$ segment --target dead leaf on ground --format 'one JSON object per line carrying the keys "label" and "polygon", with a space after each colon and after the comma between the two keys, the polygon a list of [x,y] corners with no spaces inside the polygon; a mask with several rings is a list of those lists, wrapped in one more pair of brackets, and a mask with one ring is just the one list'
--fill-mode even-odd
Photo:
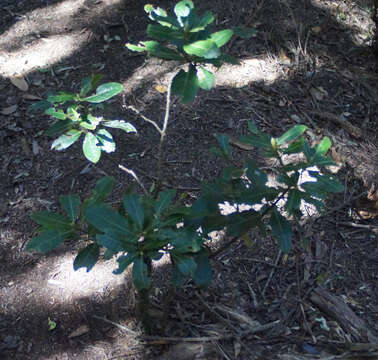
{"label": "dead leaf on ground", "polygon": [[25,78],[23,77],[12,77],[14,78],[10,78],[11,83],[18,88],[18,89],[22,91],[27,91],[29,87],[29,86]]}
{"label": "dead leaf on ground", "polygon": [[214,345],[209,343],[192,343],[184,342],[172,346],[169,350],[156,359],[159,360],[178,360],[176,359],[185,360],[195,360],[195,359],[199,360],[203,359],[204,360],[211,359],[211,354],[214,355],[215,349]]}
{"label": "dead leaf on ground", "polygon": [[22,97],[27,100],[42,100],[42,98],[36,95],[31,94],[27,93],[25,95],[24,93]]}
{"label": "dead leaf on ground", "polygon": [[321,87],[312,87],[310,90],[311,95],[316,99],[316,100],[321,101],[326,97],[328,96],[328,92],[323,88]]}
{"label": "dead leaf on ground", "polygon": [[89,326],[87,325],[82,325],[74,331],[68,336],[68,338],[72,338],[81,336],[89,332]]}
{"label": "dead leaf on ground", "polygon": [[9,115],[13,113],[17,110],[18,106],[19,105],[15,104],[8,107],[4,108],[2,108],[1,113],[1,114],[5,115]]}

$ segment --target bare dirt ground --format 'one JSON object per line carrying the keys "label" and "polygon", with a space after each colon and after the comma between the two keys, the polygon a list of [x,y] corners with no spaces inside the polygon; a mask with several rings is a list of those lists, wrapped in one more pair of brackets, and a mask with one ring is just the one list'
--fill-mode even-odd
{"label": "bare dirt ground", "polygon": [[[339,175],[345,185],[345,192],[329,201],[325,215],[306,218],[303,233],[297,233],[295,249],[287,259],[280,256],[273,240],[255,233],[250,234],[251,248],[242,241],[213,258],[214,280],[206,291],[197,292],[189,282],[171,302],[168,320],[162,320],[162,298],[170,277],[165,262],[157,264],[153,303],[154,337],[146,337],[135,316],[134,292],[127,274],[121,277],[113,275],[114,261],[100,262],[89,274],[72,271],[72,260],[81,243],[67,243],[48,255],[31,254],[24,251],[26,243],[35,233],[36,227],[29,217],[34,210],[57,209],[59,195],[76,192],[84,197],[89,194],[95,182],[106,173],[118,179],[114,199],[134,181],[117,167],[123,165],[133,169],[149,187],[154,179],[158,138],[153,128],[125,109],[124,104],[131,104],[147,115],[158,120],[165,107],[164,95],[155,90],[157,85],[167,85],[177,66],[128,52],[123,43],[144,40],[147,21],[141,1],[103,0],[0,0],[0,359],[7,359],[256,359],[378,359],[378,251],[377,194],[371,186],[378,185],[377,121],[378,117],[378,65],[369,48],[374,33],[366,1],[306,0],[232,0],[195,1],[201,11],[210,10],[217,15],[217,27],[224,28],[241,24],[256,28],[257,36],[248,40],[237,38],[227,46],[227,51],[242,60],[242,66],[225,66],[216,74],[217,84],[213,91],[200,93],[192,105],[184,105],[173,99],[165,168],[165,184],[187,193],[188,202],[195,200],[201,180],[212,179],[221,172],[222,164],[207,150],[216,143],[213,134],[219,132],[235,136],[245,133],[248,119],[275,136],[297,123],[304,123],[312,129],[309,135],[313,141],[328,135],[333,141],[332,156],[342,166]],[[108,111],[107,116],[131,121],[139,131],[138,138],[119,134],[116,154],[104,156],[98,165],[89,166],[78,145],[63,152],[50,151],[51,140],[41,134],[48,126],[48,117],[28,114],[27,107],[49,91],[78,89],[81,79],[94,73],[103,73],[106,81],[122,81],[125,90]],[[252,154],[235,147],[236,157],[240,164]],[[16,86],[9,80],[15,76],[25,79],[26,84]],[[159,1],[159,7],[172,8],[174,1]]]}

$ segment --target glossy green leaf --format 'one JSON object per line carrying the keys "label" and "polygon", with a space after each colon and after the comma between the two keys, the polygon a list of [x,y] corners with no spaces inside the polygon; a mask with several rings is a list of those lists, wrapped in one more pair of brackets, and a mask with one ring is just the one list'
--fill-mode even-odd
{"label": "glossy green leaf", "polygon": [[71,220],[73,222],[77,220],[79,213],[81,201],[79,196],[75,194],[71,194],[73,195],[64,195],[60,196],[60,201],[61,205]]}
{"label": "glossy green leaf", "polygon": [[200,17],[196,17],[196,20],[191,23],[190,26],[190,32],[195,33],[193,32],[198,32],[203,30],[214,21],[215,18],[214,17],[211,12],[205,12],[205,14],[204,15]]}
{"label": "glossy green leaf", "polygon": [[182,274],[186,277],[192,276],[195,272],[197,267],[197,265],[193,258],[191,256],[187,256],[174,254],[172,257],[175,264],[175,265]]}
{"label": "glossy green leaf", "polygon": [[307,130],[307,126],[303,125],[296,125],[291,128],[280,137],[277,139],[276,140],[278,146],[280,146],[291,141],[295,140],[299,137]]}
{"label": "glossy green leaf", "polygon": [[164,212],[168,210],[172,202],[172,201],[176,194],[176,190],[172,189],[168,190],[166,190],[159,193],[158,198],[155,204],[155,216],[160,217]]}
{"label": "glossy green leaf", "polygon": [[225,29],[215,33],[211,34],[211,39],[214,41],[218,48],[219,48],[226,44],[231,38],[233,34],[233,31],[229,29]]}
{"label": "glossy green leaf", "polygon": [[129,50],[137,52],[142,52],[147,51],[147,48],[144,46],[136,45],[128,43],[124,45],[129,49]]}
{"label": "glossy green leaf", "polygon": [[142,42],[142,43],[146,48],[150,56],[154,56],[165,60],[170,60],[181,61],[186,59],[181,55],[181,54],[174,50],[162,45],[155,41],[144,41],[146,42]]}
{"label": "glossy green leaf", "polygon": [[129,224],[125,218],[115,211],[108,208],[103,205],[97,205],[86,209],[85,215],[89,223],[99,230],[106,233],[109,229],[110,230],[119,234],[124,235],[128,234],[130,232],[129,228]]}
{"label": "glossy green leaf", "polygon": [[79,269],[84,267],[87,269],[86,272],[89,272],[94,266],[98,260],[99,256],[99,252],[100,248],[97,244],[92,243],[87,246],[79,251],[74,261],[73,266],[73,267],[75,271]]}
{"label": "glossy green leaf", "polygon": [[100,103],[105,101],[109,99],[122,92],[123,88],[122,84],[113,82],[103,84],[96,88],[96,94],[82,99],[84,101],[86,101],[92,103]]}
{"label": "glossy green leaf", "polygon": [[300,208],[302,197],[303,192],[297,189],[293,189],[288,192],[287,202],[286,200],[285,208],[289,215],[294,214]]}
{"label": "glossy green leaf", "polygon": [[180,96],[183,103],[188,103],[193,101],[198,91],[199,87],[199,83],[197,75],[194,66],[190,66],[189,71],[185,72],[184,70],[180,70],[175,76],[172,81],[171,85],[172,93]]}
{"label": "glossy green leaf", "polygon": [[111,134],[105,129],[101,129],[96,133],[96,137],[98,141],[98,146],[100,147],[101,151],[104,151],[108,153],[114,152],[116,148],[116,145]]}
{"label": "glossy green leaf", "polygon": [[261,133],[262,134],[254,135],[249,135],[241,136],[240,138],[240,142],[257,147],[262,148],[266,148],[271,149],[272,145],[271,144],[271,138],[269,135]]}
{"label": "glossy green leaf", "polygon": [[261,215],[252,209],[251,210],[240,212],[236,212],[229,215],[227,217],[228,222],[227,227],[227,234],[230,236],[240,236],[244,234],[251,229],[257,227],[261,221]]}
{"label": "glossy green leaf", "polygon": [[67,117],[73,121],[76,122],[76,121],[80,121],[82,120],[82,116],[80,112],[78,111],[79,109],[79,105],[77,104],[73,104],[67,108]]}
{"label": "glossy green leaf", "polygon": [[117,259],[118,264],[118,268],[112,272],[117,275],[121,274],[127,269],[129,265],[133,263],[133,262],[138,256],[138,254],[136,253],[127,253],[127,254],[119,256]]}
{"label": "glossy green leaf", "polygon": [[71,129],[74,123],[73,121],[69,120],[61,120],[63,121],[58,121],[56,122],[45,131],[45,135],[48,136],[55,136],[55,135],[63,133]]}
{"label": "glossy green leaf", "polygon": [[145,262],[144,261],[143,257],[136,257],[134,260],[132,275],[133,273],[133,281],[135,286],[138,291],[146,289],[146,290],[150,288],[151,284],[151,280],[148,273],[148,268]]}
{"label": "glossy green leaf", "polygon": [[65,239],[69,238],[72,234],[72,232],[67,230],[47,230],[49,231],[44,231],[39,235],[31,239],[26,246],[26,250],[29,251],[35,250],[40,252],[45,253],[54,249],[62,243],[63,243]]}
{"label": "glossy green leaf", "polygon": [[81,82],[80,97],[85,96],[96,88],[103,77],[101,74],[96,74],[92,76],[84,78]]}
{"label": "glossy green leaf", "polygon": [[47,99],[50,103],[64,103],[68,101],[75,100],[77,100],[77,95],[71,93],[61,92],[55,95],[49,95]]}
{"label": "glossy green leaf", "polygon": [[31,218],[39,224],[45,229],[49,229],[66,230],[72,229],[72,227],[71,220],[67,217],[58,213],[54,213],[47,211],[41,211],[39,212],[34,212],[31,216]]}
{"label": "glossy green leaf", "polygon": [[229,137],[225,135],[221,134],[217,134],[216,137],[216,138],[221,149],[225,156],[229,157],[232,155],[232,151],[231,147],[229,143]]}
{"label": "glossy green leaf", "polygon": [[177,17],[185,17],[189,16],[190,13],[194,6],[193,2],[190,0],[183,0],[176,4],[174,11]]}
{"label": "glossy green leaf", "polygon": [[169,40],[167,41],[176,40],[183,40],[184,38],[184,34],[182,31],[178,31],[165,26],[163,26],[159,24],[149,24],[147,28],[147,33],[150,37],[160,41],[164,41]]}
{"label": "glossy green leaf", "polygon": [[83,131],[79,131],[75,129],[71,129],[66,133],[60,136],[55,140],[53,142],[51,145],[51,149],[54,149],[58,151],[66,149],[76,142],[80,137]]}
{"label": "glossy green leaf", "polygon": [[316,146],[315,152],[315,156],[320,155],[325,155],[331,146],[332,145],[331,141],[328,137],[324,137],[320,143]]}
{"label": "glossy green leaf", "polygon": [[56,110],[55,108],[51,107],[46,110],[45,109],[45,114],[46,114],[54,118],[61,120],[65,120],[67,117],[67,116],[64,112],[64,111],[60,109]]}
{"label": "glossy green leaf", "polygon": [[101,117],[96,117],[90,114],[88,114],[86,118],[81,122],[80,121],[80,126],[89,130],[95,130],[99,124],[103,121],[103,118]]}
{"label": "glossy green leaf", "polygon": [[219,57],[220,55],[220,51],[217,45],[214,40],[210,39],[206,39],[208,40],[200,40],[187,45],[184,45],[183,48],[186,53],[190,55],[194,55],[202,58],[209,59],[214,59]]}
{"label": "glossy green leaf", "polygon": [[202,75],[199,80],[199,85],[202,89],[207,90],[209,90],[213,88],[215,82],[215,78],[213,73],[209,71],[202,67],[200,67],[202,74]]}
{"label": "glossy green leaf", "polygon": [[206,250],[204,250],[194,257],[194,259],[196,263],[196,269],[193,275],[193,279],[196,285],[200,287],[205,287],[209,285],[212,279],[212,270],[208,254]]}
{"label": "glossy green leaf", "polygon": [[142,207],[140,195],[136,194],[129,194],[131,195],[126,195],[123,200],[124,207],[128,214],[131,218],[136,224],[141,230],[143,228],[144,220],[144,214],[143,207]]}
{"label": "glossy green leaf", "polygon": [[277,209],[274,209],[271,214],[270,221],[269,223],[271,227],[273,236],[277,239],[281,250],[283,253],[287,254],[290,252],[292,245],[292,237],[293,233],[291,224],[286,218],[281,215]]}
{"label": "glossy green leaf", "polygon": [[83,152],[86,158],[90,161],[96,164],[99,160],[101,155],[101,148],[100,148],[98,139],[92,133],[88,132],[85,137],[84,139],[83,146]]}
{"label": "glossy green leaf", "polygon": [[123,120],[113,120],[109,121],[106,121],[102,123],[102,125],[108,127],[113,128],[120,129],[126,132],[127,133],[137,133],[137,131],[135,127],[130,123]]}

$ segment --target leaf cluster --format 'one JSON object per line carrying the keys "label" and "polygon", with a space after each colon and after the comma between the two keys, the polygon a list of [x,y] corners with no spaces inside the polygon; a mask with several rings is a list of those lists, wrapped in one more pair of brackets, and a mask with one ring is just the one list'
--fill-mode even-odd
{"label": "leaf cluster", "polygon": [[121,129],[127,133],[136,132],[135,127],[130,123],[120,120],[109,120],[105,119],[101,116],[94,115],[97,108],[104,106],[102,104],[121,92],[123,88],[121,84],[113,82],[98,85],[101,80],[102,76],[98,74],[83,79],[81,83],[81,88],[78,94],[66,92],[62,92],[48,95],[47,99],[32,105],[29,110],[41,110],[55,121],[44,134],[53,137],[58,136],[52,143],[51,148],[57,150],[63,150],[68,148],[83,137],[82,149],[85,156],[88,160],[94,163],[98,162],[101,156],[101,152],[105,152],[110,153],[115,151],[116,145],[111,134],[107,129],[112,128]]}

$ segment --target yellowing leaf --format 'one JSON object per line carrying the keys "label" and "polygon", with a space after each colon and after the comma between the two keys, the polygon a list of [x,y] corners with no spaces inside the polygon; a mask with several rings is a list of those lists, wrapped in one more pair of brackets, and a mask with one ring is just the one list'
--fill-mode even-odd
{"label": "yellowing leaf", "polygon": [[168,90],[166,86],[162,85],[159,85],[155,86],[155,88],[158,92],[162,94],[167,92],[167,90]]}

